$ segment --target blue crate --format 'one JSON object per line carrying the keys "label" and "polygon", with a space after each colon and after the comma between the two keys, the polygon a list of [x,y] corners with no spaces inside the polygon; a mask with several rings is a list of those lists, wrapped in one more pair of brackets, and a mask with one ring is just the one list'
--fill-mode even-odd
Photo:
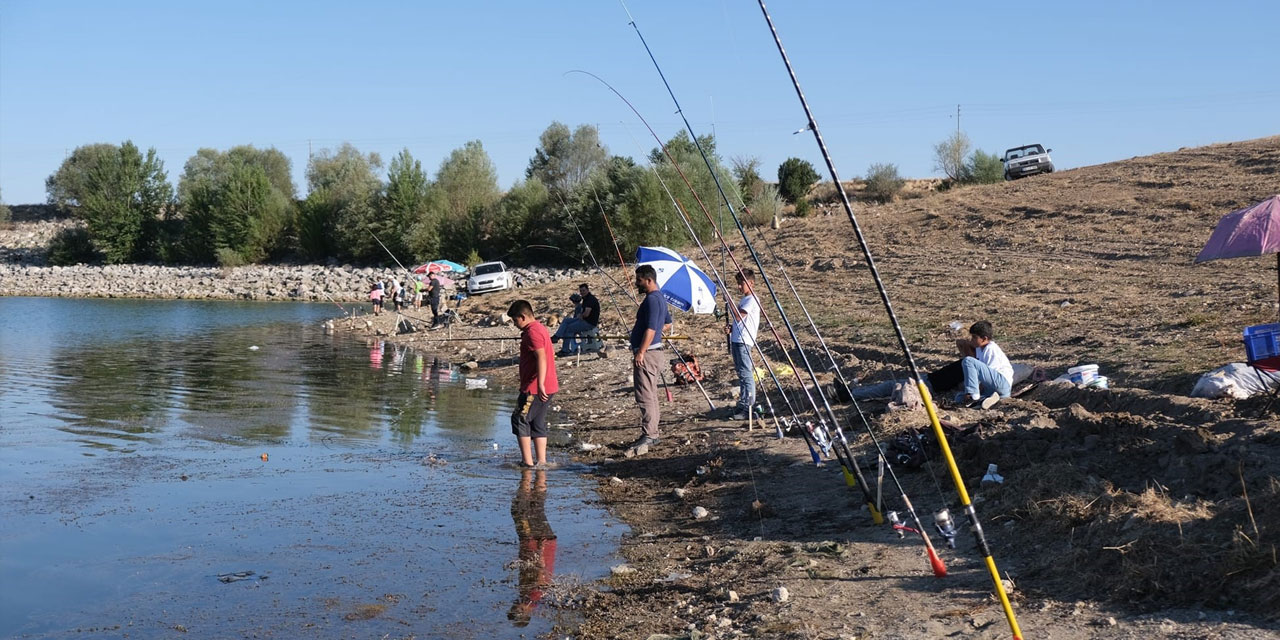
{"label": "blue crate", "polygon": [[1280,323],[1273,323],[1248,327],[1244,331],[1243,336],[1248,362],[1254,362],[1280,355]]}

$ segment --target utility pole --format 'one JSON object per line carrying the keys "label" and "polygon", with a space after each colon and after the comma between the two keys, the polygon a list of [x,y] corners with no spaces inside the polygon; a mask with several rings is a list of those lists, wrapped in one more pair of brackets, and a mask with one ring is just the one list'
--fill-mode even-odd
{"label": "utility pole", "polygon": [[957,104],[956,122],[957,126],[957,137],[960,133],[960,127],[961,105]]}
{"label": "utility pole", "polygon": [[309,162],[311,161],[313,156],[312,149],[312,140],[308,138],[308,158]]}

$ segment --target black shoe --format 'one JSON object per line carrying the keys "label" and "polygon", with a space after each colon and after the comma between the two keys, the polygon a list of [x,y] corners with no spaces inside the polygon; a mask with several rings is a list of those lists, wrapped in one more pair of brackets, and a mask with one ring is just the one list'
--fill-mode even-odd
{"label": "black shoe", "polygon": [[652,446],[658,444],[660,440],[657,438],[651,438],[647,436],[642,436],[629,446],[633,449],[642,445]]}
{"label": "black shoe", "polygon": [[748,414],[743,411],[737,411],[727,418],[727,419],[731,421],[744,421],[748,419]]}

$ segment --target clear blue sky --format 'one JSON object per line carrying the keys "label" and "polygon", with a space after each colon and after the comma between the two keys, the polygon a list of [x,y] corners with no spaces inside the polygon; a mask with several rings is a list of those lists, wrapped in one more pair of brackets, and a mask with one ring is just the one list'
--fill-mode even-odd
{"label": "clear blue sky", "polygon": [[[552,2],[85,2],[5,0],[0,5],[0,195],[7,204],[44,201],[44,180],[78,144],[127,140],[158,150],[175,185],[187,159],[200,147],[275,146],[290,157],[301,194],[308,151],[348,142],[387,159],[406,146],[432,173],[452,149],[479,138],[494,159],[504,189],[520,178],[541,132],[551,121],[598,124],[612,153],[638,156],[631,134],[650,147],[626,108],[601,86],[569,69],[588,69],[615,84],[667,138],[681,126],[668,97],[618,3],[605,0]],[[1280,22],[1280,2],[1089,2],[961,3],[774,1],[770,9],[843,178],[859,176],[874,162],[893,162],[909,177],[934,175],[930,147],[955,129],[955,105],[961,104],[961,125],[979,147],[991,151],[1037,141],[1054,148],[1058,165],[1069,168],[1182,147],[1280,134],[1280,53],[1273,27]],[[750,0],[633,1],[630,6],[698,133],[716,132],[723,157],[758,156],[769,178],[785,158],[796,155],[822,166],[811,135],[792,135],[805,121],[758,8]]]}

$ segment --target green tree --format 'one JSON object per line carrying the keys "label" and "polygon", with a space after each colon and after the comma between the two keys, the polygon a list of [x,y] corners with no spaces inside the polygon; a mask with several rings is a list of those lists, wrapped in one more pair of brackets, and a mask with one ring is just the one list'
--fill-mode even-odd
{"label": "green tree", "polygon": [[0,225],[9,221],[11,217],[11,213],[8,206],[4,205],[2,199],[0,199]]}
{"label": "green tree", "polygon": [[798,203],[807,195],[810,189],[818,180],[819,176],[810,162],[793,157],[784,161],[778,169],[779,192],[786,201],[792,203]]}
{"label": "green tree", "polygon": [[545,218],[550,201],[549,189],[535,177],[515,185],[495,203],[485,208],[477,224],[477,246],[485,248],[490,255],[503,256],[512,261],[520,261],[524,259],[532,224],[536,221]]}
{"label": "green tree", "polygon": [[55,172],[45,180],[48,203],[65,209],[80,206],[85,198],[89,173],[103,161],[114,162],[118,157],[119,148],[115,144],[98,143],[79,146],[66,158]]}
{"label": "green tree", "polygon": [[877,163],[870,166],[866,175],[866,190],[869,198],[883,203],[890,202],[904,188],[905,180],[900,177],[897,166],[891,163]]}
{"label": "green tree", "polygon": [[172,207],[174,195],[161,161],[152,147],[144,156],[131,141],[126,141],[112,154],[102,155],[87,173],[81,191],[75,195],[79,204],[75,214],[85,221],[92,242],[107,263],[120,263],[147,259],[155,253],[154,243],[161,215]]}
{"label": "green tree", "polygon": [[437,173],[432,189],[432,202],[439,212],[440,228],[440,248],[443,255],[456,260],[464,257],[476,246],[478,226],[484,226],[485,209],[502,197],[497,182],[497,172],[479,140],[473,140],[452,151],[449,157],[443,161]]}
{"label": "green tree", "polygon": [[766,184],[759,173],[761,162],[757,157],[739,156],[732,159],[732,171],[735,181],[740,192],[740,197],[743,203],[749,206],[753,205],[762,195]]}
{"label": "green tree", "polygon": [[438,234],[436,220],[432,214],[430,184],[420,161],[412,157],[408,149],[404,149],[390,161],[387,186],[382,201],[383,217],[397,231],[382,239],[396,255],[416,262],[433,258],[438,250]]}
{"label": "green tree", "polygon": [[350,144],[346,142],[335,151],[323,150],[311,158],[307,172],[309,194],[300,219],[299,238],[305,252],[313,258],[336,256],[374,262],[390,261],[371,233],[377,234],[379,239],[391,229],[381,218],[379,205],[383,186],[375,171],[383,166],[377,153],[363,154]]}
{"label": "green tree", "polygon": [[571,192],[609,159],[608,149],[600,144],[597,127],[589,125],[580,125],[571,133],[567,125],[554,121],[540,136],[539,145],[529,163],[526,173],[526,178],[537,178],[553,193],[563,196]]}
{"label": "green tree", "polygon": [[979,149],[974,151],[966,164],[962,182],[980,184],[988,184],[1002,182],[1004,178],[1004,166],[999,156],[994,154],[989,154]]}
{"label": "green tree", "polygon": [[965,175],[965,159],[968,155],[972,146],[968,136],[961,131],[957,131],[946,139],[934,145],[934,169],[942,172],[953,182],[963,182]]}
{"label": "green tree", "polygon": [[284,251],[286,230],[294,223],[294,186],[290,176],[288,159],[275,148],[258,150],[251,146],[237,146],[223,153],[212,149],[201,149],[187,161],[178,189],[183,216],[182,236],[185,258],[204,263],[216,259],[222,264],[257,262]]}

